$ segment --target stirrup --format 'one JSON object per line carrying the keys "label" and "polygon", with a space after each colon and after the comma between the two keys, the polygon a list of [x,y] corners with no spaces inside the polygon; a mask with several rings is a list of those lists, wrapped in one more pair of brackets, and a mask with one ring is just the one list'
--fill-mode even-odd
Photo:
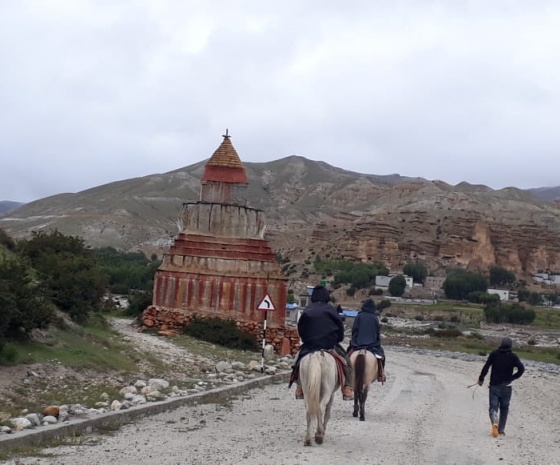
{"label": "stirrup", "polygon": [[302,388],[298,386],[296,389],[296,391],[295,396],[296,400],[300,400],[304,399],[304,394]]}
{"label": "stirrup", "polygon": [[[347,401],[354,400],[354,395],[353,391],[351,387],[346,387],[342,389],[343,399],[344,400],[349,400]],[[345,390],[348,389],[350,393],[350,395],[346,395]]]}

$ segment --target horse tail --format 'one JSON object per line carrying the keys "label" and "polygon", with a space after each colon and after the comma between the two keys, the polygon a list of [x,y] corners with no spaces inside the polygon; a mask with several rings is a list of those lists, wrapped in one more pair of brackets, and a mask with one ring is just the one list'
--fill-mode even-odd
{"label": "horse tail", "polygon": [[362,392],[365,383],[366,361],[366,355],[363,353],[359,353],[356,357],[354,368],[354,377],[355,375],[354,389],[356,394]]}
{"label": "horse tail", "polygon": [[322,372],[320,357],[325,355],[321,352],[317,352],[310,355],[308,370],[308,392],[305,392],[305,397],[307,400],[308,414],[313,415],[318,415],[321,410],[320,400],[322,379]]}

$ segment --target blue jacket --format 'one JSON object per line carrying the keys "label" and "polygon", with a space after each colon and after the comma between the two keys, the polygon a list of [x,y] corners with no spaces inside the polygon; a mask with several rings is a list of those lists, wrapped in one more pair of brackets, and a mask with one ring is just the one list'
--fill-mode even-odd
{"label": "blue jacket", "polygon": [[377,355],[384,356],[384,351],[381,345],[380,324],[378,317],[375,312],[375,305],[372,299],[368,299],[363,303],[361,311],[358,314],[354,322],[352,330],[352,336],[350,344],[350,347],[354,349],[367,349]]}

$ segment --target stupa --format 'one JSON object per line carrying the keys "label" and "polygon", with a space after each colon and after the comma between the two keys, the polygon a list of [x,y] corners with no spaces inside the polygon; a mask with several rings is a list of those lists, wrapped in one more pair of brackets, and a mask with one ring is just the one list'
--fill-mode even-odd
{"label": "stupa", "polygon": [[155,274],[152,305],[144,312],[142,319],[145,326],[158,328],[162,331],[174,331],[189,324],[193,318],[217,317],[236,321],[237,325],[241,330],[255,335],[258,342],[262,342],[263,327],[265,312],[258,309],[267,295],[274,309],[268,312],[266,342],[274,345],[277,352],[296,352],[299,341],[296,329],[285,325],[287,292],[286,279],[274,253],[265,239],[265,220],[263,212],[247,205],[248,179],[243,165],[227,131],[221,144],[206,164],[201,181],[200,199],[195,202],[184,203],[179,216],[180,231]]}

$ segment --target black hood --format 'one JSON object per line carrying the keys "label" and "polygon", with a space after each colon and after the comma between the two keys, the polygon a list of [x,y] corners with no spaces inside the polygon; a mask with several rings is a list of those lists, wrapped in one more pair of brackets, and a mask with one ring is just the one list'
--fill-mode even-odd
{"label": "black hood", "polygon": [[501,343],[499,349],[501,351],[511,351],[513,343],[511,338],[507,337],[504,337],[501,341]]}
{"label": "black hood", "polygon": [[323,302],[327,303],[330,302],[330,295],[328,291],[325,287],[321,286],[315,286],[311,295],[311,302]]}
{"label": "black hood", "polygon": [[368,313],[374,313],[376,309],[376,306],[374,301],[372,300],[374,299],[367,299],[362,303],[361,310]]}

